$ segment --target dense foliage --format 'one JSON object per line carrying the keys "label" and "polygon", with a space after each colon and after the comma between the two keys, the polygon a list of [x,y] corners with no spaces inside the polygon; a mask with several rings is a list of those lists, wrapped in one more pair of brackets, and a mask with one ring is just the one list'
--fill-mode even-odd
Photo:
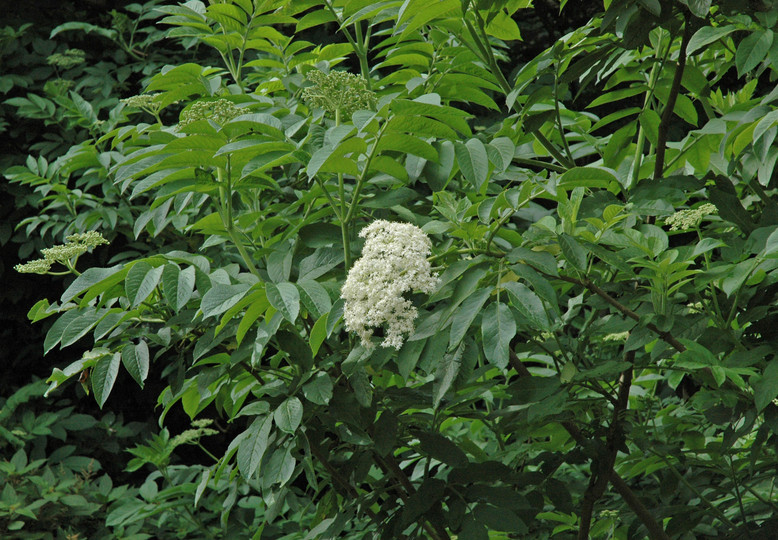
{"label": "dense foliage", "polygon": [[[67,439],[69,431],[131,437],[139,428],[62,409],[47,416],[19,412],[45,386],[38,381],[5,400],[1,416],[0,525],[21,538],[55,537],[51,524],[66,511],[73,521],[60,527],[57,537],[126,538],[689,538],[769,537],[776,524],[775,466],[778,437],[778,309],[778,218],[776,165],[778,125],[778,7],[708,0],[604,0],[599,13],[526,63],[512,57],[531,0],[263,0],[189,1],[180,5],[155,1],[113,14],[112,28],[66,22],[51,33],[91,33],[116,45],[116,63],[84,67],[84,54],[64,46],[47,61],[58,69],[44,90],[6,100],[19,116],[66,128],[64,137],[36,143],[27,162],[4,172],[38,210],[20,223],[22,272],[68,276],[62,296],[39,300],[29,318],[51,324],[42,348],[77,350],[73,363],[54,368],[45,394],[53,401],[79,387],[110,410],[118,393],[156,391],[160,430],[119,455],[131,479],[118,486],[96,472],[115,446],[88,463],[71,445],[46,454],[47,438]],[[167,418],[184,410],[192,429],[172,430]],[[142,93],[129,96],[121,81],[141,81]],[[85,76],[73,70],[116,73],[117,79]]]}

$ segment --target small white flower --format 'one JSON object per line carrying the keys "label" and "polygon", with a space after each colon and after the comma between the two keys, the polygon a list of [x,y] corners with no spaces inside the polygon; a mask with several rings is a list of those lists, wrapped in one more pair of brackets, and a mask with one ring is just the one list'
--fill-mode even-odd
{"label": "small white flower", "polygon": [[414,289],[428,294],[433,292],[439,281],[436,274],[431,274],[431,266],[427,258],[431,251],[431,242],[424,232],[414,225],[377,220],[362,230],[358,236],[366,238],[361,258],[351,268],[340,295],[345,300],[344,317],[346,329],[358,334],[364,347],[369,348],[373,346],[370,340],[375,327],[385,326],[385,336],[381,346],[400,349],[406,335],[411,334],[418,314],[411,302],[401,295]]}
{"label": "small white flower", "polygon": [[715,214],[719,211],[712,203],[706,203],[694,209],[687,209],[675,212],[674,214],[665,219],[665,223],[670,226],[671,231],[679,230],[683,231],[693,229],[698,227],[704,217],[711,214]]}

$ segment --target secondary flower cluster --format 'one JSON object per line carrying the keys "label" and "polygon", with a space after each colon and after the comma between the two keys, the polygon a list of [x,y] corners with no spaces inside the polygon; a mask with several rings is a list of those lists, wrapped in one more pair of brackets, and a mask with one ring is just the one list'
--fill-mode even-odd
{"label": "secondary flower cluster", "polygon": [[356,110],[371,110],[375,108],[377,102],[375,93],[367,89],[367,82],[363,77],[343,71],[332,71],[327,74],[317,70],[310,70],[307,75],[307,79],[315,84],[303,90],[302,96],[308,105],[315,108],[321,108],[334,115],[338,110],[341,117],[349,119]]}
{"label": "secondary flower cluster", "polygon": [[716,214],[718,211],[714,204],[706,203],[694,209],[687,209],[676,212],[665,220],[665,223],[671,226],[670,231],[680,230],[683,231],[693,229],[698,227],[704,217],[711,214]]}
{"label": "secondary flower cluster", "polygon": [[361,230],[359,236],[366,239],[361,258],[351,267],[340,296],[345,300],[344,317],[346,329],[358,334],[364,348],[373,348],[371,340],[375,327],[384,327],[383,347],[401,348],[405,336],[413,332],[418,312],[411,302],[403,297],[404,293],[414,290],[429,294],[433,292],[439,281],[436,274],[432,274],[430,264],[426,257],[431,253],[431,242],[422,230],[411,224],[378,220]]}
{"label": "secondary flower cluster", "polygon": [[194,103],[181,113],[179,127],[183,127],[194,122],[205,119],[209,119],[221,125],[238,116],[244,112],[232,102],[226,99],[221,99],[214,101],[198,101]]}
{"label": "secondary flower cluster", "polygon": [[29,273],[46,274],[51,268],[52,264],[58,262],[68,266],[66,263],[86,252],[90,248],[103,244],[109,244],[98,231],[89,231],[85,233],[77,233],[66,237],[66,243],[41,250],[44,258],[31,261],[24,264],[15,265],[15,270],[21,273]]}
{"label": "secondary flower cluster", "polygon": [[49,65],[53,65],[65,69],[69,69],[85,62],[85,51],[78,49],[68,49],[63,53],[56,53],[48,56],[47,61]]}

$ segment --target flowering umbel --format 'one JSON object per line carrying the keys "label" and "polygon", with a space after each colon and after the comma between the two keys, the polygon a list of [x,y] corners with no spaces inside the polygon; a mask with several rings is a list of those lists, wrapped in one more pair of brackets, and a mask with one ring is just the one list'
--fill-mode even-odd
{"label": "flowering umbel", "polygon": [[674,214],[665,219],[665,223],[671,226],[670,231],[679,230],[683,231],[697,228],[704,217],[711,214],[716,214],[718,210],[715,205],[709,203],[705,203],[694,209],[687,209],[675,212]]}
{"label": "flowering umbel", "polygon": [[433,274],[427,257],[431,251],[431,242],[422,230],[411,224],[378,220],[361,230],[359,236],[366,239],[361,258],[351,268],[341,292],[341,298],[345,299],[344,318],[346,329],[358,334],[364,348],[372,348],[371,338],[375,327],[384,327],[385,333],[381,346],[400,349],[406,335],[412,333],[418,312],[411,302],[403,297],[404,293],[414,290],[430,294],[438,284],[437,274]]}
{"label": "flowering umbel", "polygon": [[349,119],[356,110],[371,110],[375,108],[377,102],[375,93],[368,89],[366,80],[361,76],[342,71],[332,71],[327,74],[317,70],[310,70],[307,75],[308,80],[314,84],[303,91],[302,97],[309,106],[323,109],[333,115],[337,113],[342,117]]}
{"label": "flowering umbel", "polygon": [[208,119],[212,120],[218,124],[223,125],[244,112],[232,102],[226,99],[219,99],[215,101],[196,101],[183,111],[180,116],[179,127],[183,127],[199,120]]}

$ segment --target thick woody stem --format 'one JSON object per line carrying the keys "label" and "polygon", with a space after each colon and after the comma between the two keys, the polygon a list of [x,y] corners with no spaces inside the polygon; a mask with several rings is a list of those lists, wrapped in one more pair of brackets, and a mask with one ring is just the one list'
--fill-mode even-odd
{"label": "thick woody stem", "polygon": [[[605,476],[614,488],[623,498],[627,504],[648,530],[649,536],[652,540],[670,540],[668,535],[626,483],[613,469],[611,465]],[[521,377],[530,377],[533,376],[511,348],[509,349],[509,363]],[[586,443],[586,438],[572,421],[562,421],[561,424],[565,429],[577,443],[582,445]]]}

